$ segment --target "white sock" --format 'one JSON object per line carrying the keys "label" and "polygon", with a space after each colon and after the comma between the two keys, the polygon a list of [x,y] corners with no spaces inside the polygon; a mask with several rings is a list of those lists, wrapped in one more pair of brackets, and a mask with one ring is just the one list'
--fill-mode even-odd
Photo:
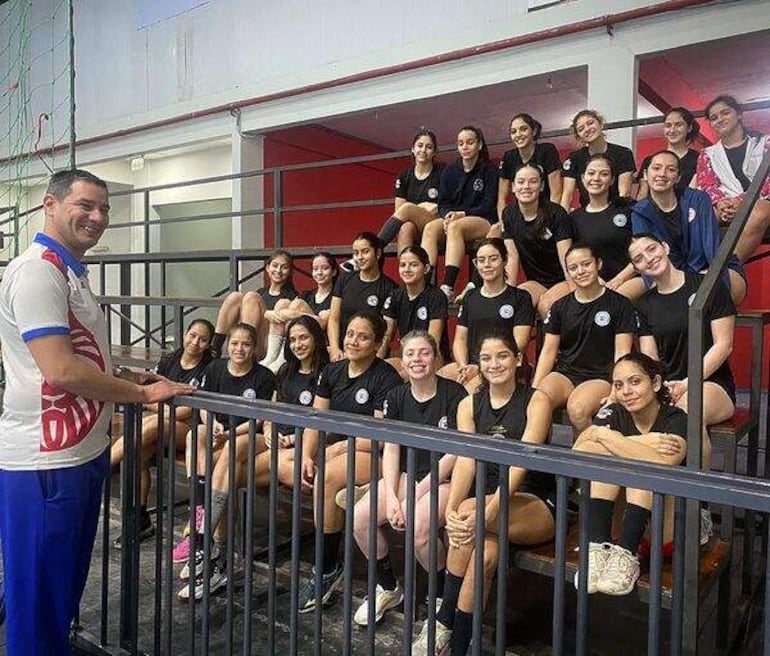
{"label": "white sock", "polygon": [[260,364],[265,365],[269,364],[281,354],[284,341],[284,336],[276,333],[268,333],[267,348],[267,354],[260,362]]}
{"label": "white sock", "polygon": [[276,376],[281,367],[286,362],[284,356],[283,350],[281,350],[278,356],[273,361],[266,365]]}

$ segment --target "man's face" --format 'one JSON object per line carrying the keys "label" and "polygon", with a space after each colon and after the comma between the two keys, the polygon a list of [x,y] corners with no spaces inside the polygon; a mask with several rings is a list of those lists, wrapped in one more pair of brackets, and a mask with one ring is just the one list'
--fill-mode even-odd
{"label": "man's face", "polygon": [[87,181],[77,180],[71,185],[70,193],[61,200],[48,193],[44,198],[43,205],[46,216],[46,229],[49,234],[61,243],[77,257],[82,257],[88,249],[97,244],[109,222],[109,204],[107,191],[99,186]]}

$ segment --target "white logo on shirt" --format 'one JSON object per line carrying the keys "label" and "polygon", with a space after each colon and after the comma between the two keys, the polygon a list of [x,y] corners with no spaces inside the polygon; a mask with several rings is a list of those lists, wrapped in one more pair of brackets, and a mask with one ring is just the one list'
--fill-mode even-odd
{"label": "white logo on shirt", "polygon": [[[384,309],[388,309],[390,307],[391,303],[391,298],[390,296],[386,298],[386,299],[383,306]],[[370,303],[368,304],[372,305],[374,304]]]}
{"label": "white logo on shirt", "polygon": [[388,412],[388,402],[389,401],[385,400],[383,402],[383,415],[386,416],[387,416]]}
{"label": "white logo on shirt", "polygon": [[418,308],[417,313],[417,317],[421,320],[426,320],[428,316],[427,309],[425,306],[422,306]]}
{"label": "white logo on shirt", "polygon": [[597,326],[603,327],[607,326],[610,322],[611,317],[609,313],[605,311],[599,311],[595,316],[594,321]]}
{"label": "white logo on shirt", "polygon": [[549,324],[551,316],[551,310],[549,309],[545,318],[543,322],[545,324]]}
{"label": "white logo on shirt", "polygon": [[500,317],[505,319],[509,319],[513,317],[514,313],[514,308],[509,304],[505,304],[500,307],[499,312]]}
{"label": "white logo on shirt", "polygon": [[369,399],[369,393],[365,388],[361,388],[356,391],[355,395],[355,399],[358,404],[365,404]]}
{"label": "white logo on shirt", "polygon": [[611,416],[613,413],[612,409],[608,406],[600,408],[596,415],[596,419],[605,419]]}
{"label": "white logo on shirt", "polygon": [[197,389],[199,386],[200,388],[200,381],[196,378],[195,377],[190,380],[190,385]]}
{"label": "white logo on shirt", "polygon": [[396,189],[400,189],[401,185],[401,181],[400,179],[396,179],[395,183],[395,187]]}
{"label": "white logo on shirt", "polygon": [[688,212],[688,222],[693,222],[696,218],[696,212],[695,208],[691,207]]}
{"label": "white logo on shirt", "polygon": [[628,221],[626,214],[619,213],[614,216],[612,220],[615,226],[621,228],[626,226]]}
{"label": "white logo on shirt", "polygon": [[313,393],[308,390],[303,390],[299,396],[299,403],[306,406],[311,404],[313,400]]}
{"label": "white logo on shirt", "polygon": [[546,240],[551,239],[553,235],[553,233],[546,227],[543,232],[542,235],[541,239]]}
{"label": "white logo on shirt", "polygon": [[696,294],[694,293],[690,295],[687,302],[687,303],[689,307],[692,303],[694,299]]}
{"label": "white logo on shirt", "polygon": [[563,170],[568,171],[570,170],[571,166],[571,161],[570,159],[566,159],[563,163]]}
{"label": "white logo on shirt", "polygon": [[255,400],[257,396],[255,390],[252,388],[247,388],[242,394],[242,396],[248,400]]}
{"label": "white logo on shirt", "polygon": [[437,426],[442,429],[446,429],[448,426],[448,420],[447,416],[442,416],[439,420]]}
{"label": "white logo on shirt", "polygon": [[432,199],[436,199],[438,196],[438,189],[434,187],[432,187],[428,189],[427,194],[428,198]]}
{"label": "white logo on shirt", "polygon": [[473,189],[475,192],[479,192],[483,191],[484,187],[484,181],[480,178],[475,178],[473,184]]}
{"label": "white logo on shirt", "polygon": [[367,304],[372,307],[376,307],[378,303],[379,299],[376,295],[370,295],[367,299]]}
{"label": "white logo on shirt", "polygon": [[461,305],[458,309],[458,320],[463,314],[463,306]]}

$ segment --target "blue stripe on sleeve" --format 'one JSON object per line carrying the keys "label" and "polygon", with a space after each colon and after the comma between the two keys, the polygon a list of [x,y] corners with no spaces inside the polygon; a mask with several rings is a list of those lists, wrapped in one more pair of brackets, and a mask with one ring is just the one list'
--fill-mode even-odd
{"label": "blue stripe on sleeve", "polygon": [[30,330],[22,333],[21,337],[25,343],[40,337],[50,335],[68,335],[71,329],[67,326],[49,326]]}

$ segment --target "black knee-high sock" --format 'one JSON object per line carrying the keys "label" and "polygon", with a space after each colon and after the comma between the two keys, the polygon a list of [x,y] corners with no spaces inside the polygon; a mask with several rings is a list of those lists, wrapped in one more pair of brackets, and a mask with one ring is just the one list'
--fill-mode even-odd
{"label": "black knee-high sock", "polygon": [[466,656],[472,638],[472,630],[473,615],[458,609],[455,617],[450,644],[450,653],[459,656]]}
{"label": "black knee-high sock", "polygon": [[390,243],[397,235],[403,223],[403,222],[394,216],[391,216],[383,225],[380,230],[378,236],[384,246]]}
{"label": "black knee-high sock", "polygon": [[454,288],[457,279],[459,275],[460,269],[459,267],[452,265],[446,265],[445,268],[444,284],[450,287]]}
{"label": "black knee-high sock", "polygon": [[590,510],[589,533],[589,541],[601,543],[611,541],[611,536],[612,520],[614,509],[614,502],[602,499],[595,498],[591,498],[589,502]]}
{"label": "black knee-high sock", "polygon": [[376,564],[377,582],[384,590],[395,590],[398,585],[389,556],[388,554],[384,558],[378,559]]}
{"label": "black knee-high sock", "polygon": [[337,566],[339,547],[343,533],[341,532],[329,533],[324,533],[324,540],[323,574],[328,574],[334,571]]}
{"label": "black knee-high sock", "polygon": [[619,545],[636,555],[637,551],[651,513],[645,508],[628,502],[623,522],[622,537]]}
{"label": "black knee-high sock", "polygon": [[444,588],[444,595],[442,604],[437,614],[437,620],[447,627],[452,628],[454,624],[460,590],[463,579],[447,571],[446,574]]}
{"label": "black knee-high sock", "polygon": [[438,598],[443,598],[446,578],[446,570],[442,569],[437,573],[436,588],[436,594]]}

